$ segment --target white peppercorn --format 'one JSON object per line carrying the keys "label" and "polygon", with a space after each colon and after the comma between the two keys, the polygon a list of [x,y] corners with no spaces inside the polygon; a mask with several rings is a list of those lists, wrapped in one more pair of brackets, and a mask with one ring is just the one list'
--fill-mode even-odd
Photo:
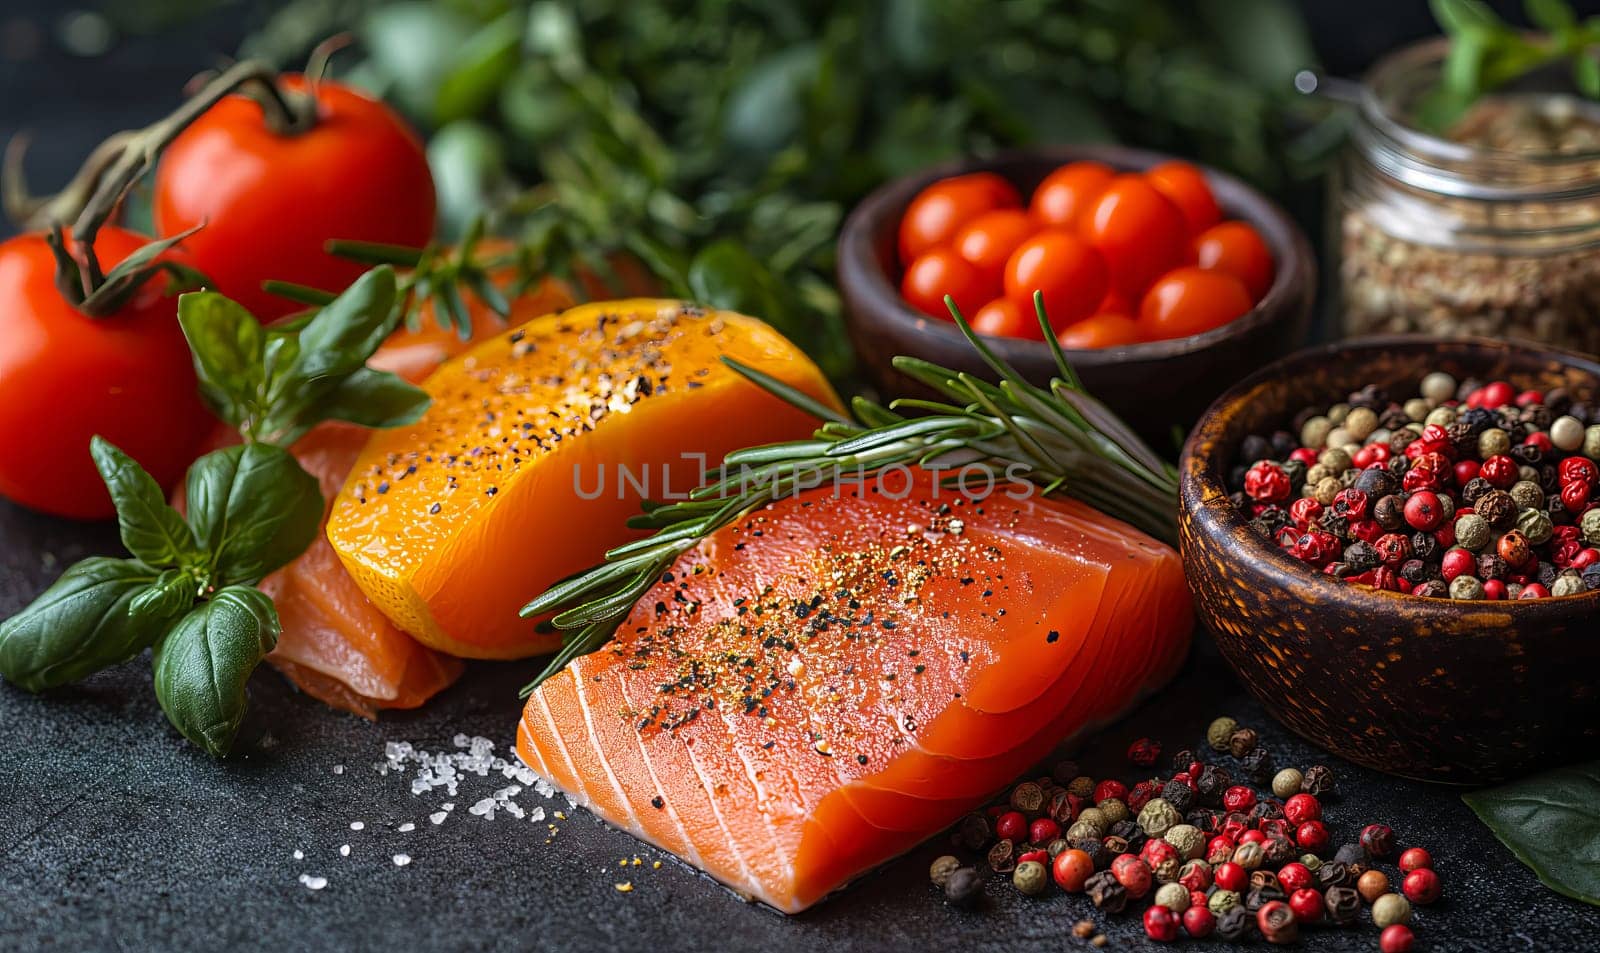
{"label": "white peppercorn", "polygon": [[1351,409],[1350,405],[1346,403],[1340,403],[1331,406],[1327,412],[1327,416],[1331,423],[1336,426],[1342,424],[1347,417]]}
{"label": "white peppercorn", "polygon": [[1454,409],[1447,407],[1437,407],[1430,412],[1424,420],[1424,424],[1448,427],[1456,422],[1457,415]]}
{"label": "white peppercorn", "polygon": [[1274,796],[1286,800],[1300,792],[1303,779],[1303,774],[1296,768],[1286,768],[1281,770],[1274,776],[1271,786]]}
{"label": "white peppercorn", "polygon": [[1385,893],[1372,904],[1371,913],[1374,924],[1381,929],[1399,923],[1408,923],[1412,913],[1410,902],[1403,896],[1396,893]]}
{"label": "white peppercorn", "polygon": [[1181,914],[1189,908],[1191,900],[1189,888],[1177,883],[1169,883],[1163,885],[1155,892],[1154,905],[1166,907],[1177,914]]}
{"label": "white peppercorn", "polygon": [[1321,453],[1318,458],[1318,464],[1325,467],[1334,474],[1338,474],[1352,467],[1351,456],[1341,448],[1342,444],[1338,446],[1333,446]]}
{"label": "white peppercorn", "polygon": [[1581,421],[1571,416],[1562,416],[1551,423],[1549,430],[1549,436],[1552,443],[1558,449],[1569,452],[1576,450],[1583,446],[1585,435],[1584,428]]}
{"label": "white peppercorn", "polygon": [[1570,572],[1566,572],[1559,575],[1549,589],[1553,597],[1561,597],[1580,594],[1586,590],[1580,575]]}
{"label": "white peppercorn", "polygon": [[1402,409],[1409,419],[1413,421],[1424,421],[1432,409],[1432,405],[1425,398],[1414,398],[1405,402]]}
{"label": "white peppercorn", "polygon": [[1582,449],[1583,455],[1596,460],[1600,460],[1600,424],[1592,425],[1586,429]]}
{"label": "white peppercorn", "polygon": [[1333,425],[1326,416],[1318,415],[1310,418],[1302,425],[1300,437],[1302,446],[1313,448],[1320,448],[1324,446],[1327,436]]}
{"label": "white peppercorn", "polygon": [[1419,389],[1421,394],[1426,398],[1437,403],[1448,400],[1455,396],[1458,384],[1455,379],[1447,373],[1441,372],[1431,372],[1422,379]]}

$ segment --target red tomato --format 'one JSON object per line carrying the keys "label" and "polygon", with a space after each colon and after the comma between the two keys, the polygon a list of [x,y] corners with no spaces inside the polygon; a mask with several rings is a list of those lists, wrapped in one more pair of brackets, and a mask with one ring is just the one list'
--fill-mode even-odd
{"label": "red tomato", "polygon": [[975,266],[986,280],[999,286],[1003,280],[1006,263],[1016,248],[1036,231],[1037,227],[1031,218],[1019,209],[1006,208],[983,213],[962,227],[955,235],[953,247],[957,253]]}
{"label": "red tomato", "polygon": [[1057,339],[1063,349],[1096,349],[1121,346],[1138,343],[1140,338],[1138,327],[1135,321],[1125,315],[1117,313],[1098,313],[1058,332]]}
{"label": "red tomato", "polygon": [[1214,226],[1201,233],[1195,242],[1196,261],[1199,267],[1227,273],[1237,278],[1242,282],[1253,301],[1259,301],[1271,286],[1274,270],[1272,255],[1265,242],[1253,227],[1242,221],[1228,221]]}
{"label": "red tomato", "polygon": [[917,310],[934,317],[949,319],[950,315],[944,301],[946,295],[952,296],[963,315],[970,316],[999,290],[984,281],[977,268],[946,246],[929,251],[917,258],[905,272],[902,282],[902,295]]}
{"label": "red tomato", "polygon": [[[90,438],[97,433],[133,457],[167,490],[178,481],[213,422],[200,402],[188,347],[176,318],[176,301],[165,294],[163,275],[146,282],[118,312],[98,319],[80,313],[63,298],[55,286],[55,261],[42,235],[28,233],[0,245],[0,408],[0,495],[26,506],[60,516],[94,520],[114,516],[114,509],[89,453]],[[148,240],[123,229],[107,226],[99,231],[95,245],[102,267],[107,271]]]}
{"label": "red tomato", "polygon": [[[331,256],[324,247],[331,238],[421,247],[431,239],[436,216],[433,183],[420,140],[389,106],[337,83],[323,80],[314,87],[320,116],[315,127],[298,135],[280,136],[266,129],[258,103],[242,95],[229,96],[213,107],[166,148],[158,168],[154,188],[154,220],[158,235],[169,236],[203,223],[205,228],[184,242],[196,266],[213,280],[215,286],[264,320],[281,316],[301,306],[262,291],[261,282],[273,278],[337,292],[348,286],[367,266]],[[305,93],[305,80],[293,75],[282,80],[288,91]]]}
{"label": "red tomato", "polygon": [[1048,229],[1033,236],[1019,246],[1007,263],[1004,283],[1006,296],[1028,312],[1032,312],[1034,291],[1042,293],[1046,312],[1053,327],[1063,327],[1089,315],[1107,292],[1108,276],[1106,263],[1095,249],[1072,233],[1062,229]]}
{"label": "red tomato", "polygon": [[1184,337],[1204,332],[1228,323],[1251,310],[1252,302],[1242,283],[1232,276],[1221,272],[1187,266],[1173,270],[1154,284],[1143,300],[1139,320],[1141,336],[1148,340],[1155,340]]}
{"label": "red tomato", "polygon": [[1032,307],[1025,310],[1009,298],[997,298],[983,306],[971,319],[972,328],[981,335],[1043,340],[1042,331]]}
{"label": "red tomato", "polygon": [[1075,226],[1080,216],[1103,191],[1117,174],[1111,167],[1103,163],[1092,161],[1080,161],[1066,164],[1051,172],[1041,183],[1032,195],[1029,212],[1041,224],[1070,228]]}
{"label": "red tomato", "polygon": [[1015,208],[1020,206],[1020,196],[1014,186],[996,174],[981,172],[942,179],[925,188],[909,205],[900,223],[899,250],[902,263],[908,263],[930,249],[950,242],[961,227],[984,212],[999,208]]}
{"label": "red tomato", "polygon": [[1187,224],[1190,235],[1196,235],[1220,221],[1221,212],[1203,172],[1191,163],[1174,160],[1157,165],[1146,171],[1145,176],[1157,190],[1177,206]]}
{"label": "red tomato", "polygon": [[1102,253],[1110,270],[1113,285],[1131,301],[1139,300],[1152,281],[1182,261],[1188,252],[1187,226],[1179,209],[1141,175],[1125,174],[1116,177],[1079,220],[1077,231]]}

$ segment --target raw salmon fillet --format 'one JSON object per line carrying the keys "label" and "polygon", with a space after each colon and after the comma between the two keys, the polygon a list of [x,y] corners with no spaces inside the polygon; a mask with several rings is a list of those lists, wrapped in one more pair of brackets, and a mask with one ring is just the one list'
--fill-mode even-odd
{"label": "raw salmon fillet", "polygon": [[574,662],[531,694],[519,727],[518,751],[529,766],[606,820],[685,859],[741,893],[789,914],[803,910],[854,878],[947,827],[1033,766],[1064,740],[1113,719],[1174,674],[1186,652],[1194,619],[1177,553],[1142,533],[1077,502],[995,495],[970,503],[951,489],[920,483],[895,500],[897,486],[835,493],[830,487],[772,504],[690,549],[633,610],[607,646]]}

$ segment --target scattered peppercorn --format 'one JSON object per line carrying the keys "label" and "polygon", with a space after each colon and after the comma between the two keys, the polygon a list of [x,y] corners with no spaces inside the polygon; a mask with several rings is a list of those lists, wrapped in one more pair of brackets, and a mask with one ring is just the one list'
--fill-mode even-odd
{"label": "scattered peppercorn", "polygon": [[1263,937],[1270,943],[1276,945],[1284,945],[1294,943],[1298,938],[1298,922],[1293,912],[1286,903],[1279,901],[1272,901],[1261,906],[1256,916],[1256,925]]}
{"label": "scattered peppercorn", "polygon": [[1207,730],[1207,742],[1212,749],[1221,752],[1229,750],[1230,739],[1238,727],[1236,720],[1230,717],[1224,716],[1216,719],[1210,724]]}
{"label": "scattered peppercorn", "polygon": [[1215,915],[1204,905],[1192,905],[1184,911],[1181,921],[1185,931],[1190,937],[1197,939],[1203,939],[1211,935],[1216,928],[1217,922]]}
{"label": "scattered peppercorn", "polygon": [[966,907],[974,905],[982,894],[984,882],[981,874],[974,867],[961,867],[950,874],[944,886],[947,901],[957,906]]}
{"label": "scattered peppercorn", "polygon": [[1242,942],[1249,938],[1256,928],[1256,917],[1242,907],[1235,905],[1216,915],[1216,934],[1222,939],[1229,942]]}
{"label": "scattered peppercorn", "polygon": [[1096,933],[1096,927],[1092,920],[1080,920],[1075,925],[1072,932],[1074,936],[1083,939],[1087,939]]}
{"label": "scattered peppercorn", "polygon": [[1348,887],[1336,886],[1326,890],[1324,894],[1324,907],[1329,921],[1340,926],[1346,926],[1356,921],[1361,905],[1361,897],[1357,891]]}
{"label": "scattered peppercorn", "polygon": [[1402,872],[1409,873],[1417,869],[1432,867],[1432,858],[1428,851],[1419,847],[1412,847],[1404,851],[1399,857],[1398,866]]}
{"label": "scattered peppercorn", "polygon": [[1085,851],[1074,849],[1066,849],[1055,855],[1052,867],[1053,878],[1064,891],[1071,893],[1079,893],[1085,889],[1085,883],[1094,872],[1094,861]]}
{"label": "scattered peppercorn", "polygon": [[1392,924],[1384,929],[1380,936],[1380,953],[1409,953],[1413,949],[1414,939],[1413,931],[1407,926],[1403,924]]}
{"label": "scattered peppercorn", "polygon": [[1140,738],[1128,748],[1127,757],[1131,764],[1142,767],[1153,767],[1159,758],[1161,750],[1161,744],[1148,738]]}
{"label": "scattered peppercorn", "polygon": [[1323,765],[1314,765],[1304,771],[1301,788],[1303,792],[1319,797],[1325,797],[1334,792],[1334,777],[1331,769]]}
{"label": "scattered peppercorn", "polygon": [[1163,943],[1175,941],[1178,935],[1179,921],[1173,910],[1163,905],[1156,904],[1147,909],[1142,918],[1143,926],[1148,937],[1154,941]]}
{"label": "scattered peppercorn", "polygon": [[1128,895],[1126,889],[1110,870],[1098,872],[1089,877],[1085,884],[1085,889],[1091,901],[1096,908],[1110,914],[1120,913],[1126,906]]}
{"label": "scattered peppercorn", "polygon": [[1408,873],[1402,883],[1402,893],[1412,904],[1427,905],[1436,902],[1441,895],[1442,889],[1440,879],[1431,868],[1421,867]]}
{"label": "scattered peppercorn", "polygon": [[962,866],[959,859],[950,855],[944,855],[936,859],[930,866],[930,880],[935,886],[944,887],[952,874]]}
{"label": "scattered peppercorn", "polygon": [[1393,924],[1409,922],[1412,911],[1410,902],[1400,894],[1386,893],[1378,898],[1372,905],[1371,913],[1374,924],[1382,929]]}
{"label": "scattered peppercorn", "polygon": [[1363,828],[1360,837],[1360,843],[1370,857],[1377,859],[1385,858],[1393,852],[1395,845],[1395,838],[1393,829],[1387,825],[1381,824],[1370,824]]}
{"label": "scattered peppercorn", "polygon": [[1274,795],[1282,799],[1287,799],[1300,792],[1304,777],[1301,771],[1294,768],[1284,768],[1274,775],[1271,786]]}
{"label": "scattered peppercorn", "polygon": [[1256,730],[1246,727],[1237,729],[1230,735],[1228,742],[1228,751],[1235,758],[1243,758],[1257,747],[1258,737]]}
{"label": "scattered peppercorn", "polygon": [[1042,896],[1048,888],[1050,876],[1043,863],[1033,860],[1029,860],[1018,864],[1012,876],[1013,883],[1019,892],[1029,896]]}
{"label": "scattered peppercorn", "polygon": [[1356,880],[1356,889],[1363,900],[1370,904],[1388,892],[1389,884],[1388,878],[1383,872],[1376,870],[1367,870]]}

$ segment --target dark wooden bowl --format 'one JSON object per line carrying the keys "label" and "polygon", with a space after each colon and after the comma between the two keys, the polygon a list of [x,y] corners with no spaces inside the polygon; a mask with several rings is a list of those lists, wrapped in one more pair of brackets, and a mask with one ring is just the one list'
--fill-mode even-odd
{"label": "dark wooden bowl", "polygon": [[[1245,375],[1304,343],[1314,291],[1314,258],[1305,237],[1279,207],[1237,179],[1208,169],[1207,174],[1225,217],[1251,222],[1269,246],[1276,262],[1274,283],[1252,312],[1223,327],[1196,336],[1109,349],[1068,351],[1068,357],[1089,391],[1123,417],[1161,452],[1173,450],[1174,427],[1187,427],[1213,398]],[[1120,169],[1145,169],[1172,157],[1120,147],[1079,145],[1046,147],[987,158],[953,161],[888,183],[869,195],[848,217],[839,240],[837,270],[850,335],[867,373],[886,395],[930,396],[926,388],[893,370],[891,359],[897,355],[917,356],[950,368],[992,376],[952,322],[930,318],[907,305],[899,295],[898,224],[915,194],[937,179],[985,169],[1005,177],[1028,196],[1049,172],[1068,161],[1098,160]],[[1043,342],[998,337],[990,341],[995,351],[1035,384],[1047,384],[1055,370],[1051,354]]]}
{"label": "dark wooden bowl", "polygon": [[1416,597],[1343,583],[1308,568],[1259,536],[1227,498],[1224,481],[1244,437],[1288,426],[1292,417],[1307,405],[1328,406],[1370,382],[1411,394],[1424,374],[1439,369],[1460,378],[1508,379],[1520,388],[1563,386],[1591,401],[1600,390],[1600,365],[1579,355],[1483,340],[1454,341],[1398,335],[1308,349],[1271,365],[1227,392],[1206,411],[1187,442],[1181,463],[1181,551],[1200,617],[1247,688],[1287,727],[1342,757],[1385,772],[1426,780],[1475,784],[1515,775],[1542,765],[1579,759],[1600,745],[1600,593],[1522,602],[1466,602]]}

